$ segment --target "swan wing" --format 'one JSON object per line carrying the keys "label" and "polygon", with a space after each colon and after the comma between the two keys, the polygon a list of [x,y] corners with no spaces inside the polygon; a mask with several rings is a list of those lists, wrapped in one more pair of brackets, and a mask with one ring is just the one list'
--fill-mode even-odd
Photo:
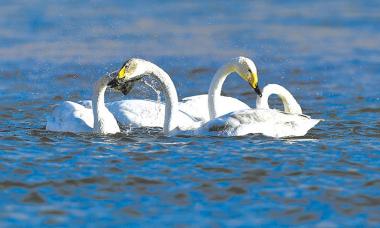
{"label": "swan wing", "polygon": [[115,118],[123,125],[127,125],[135,127],[163,127],[165,108],[164,104],[155,101],[147,100],[132,99],[130,100],[124,100],[107,103],[106,105],[110,112],[114,114]]}
{"label": "swan wing", "polygon": [[[150,100],[130,99],[132,100],[126,100],[111,102],[106,104],[107,108],[112,112],[117,120],[123,125],[137,127],[163,127],[164,123],[165,111],[165,104],[156,101]],[[196,128],[201,125],[189,115],[186,113],[181,111],[178,113],[179,125],[179,129],[192,129]]]}
{"label": "swan wing", "polygon": [[[179,104],[179,108],[182,112],[186,113],[190,116],[196,120],[205,122],[209,120],[208,95],[204,93],[203,95],[199,95],[188,97],[183,98]],[[217,100],[217,105],[216,103],[217,109],[219,115],[224,115],[231,112],[245,109],[249,109],[249,106],[243,102],[235,98],[224,96],[220,96]]]}
{"label": "swan wing", "polygon": [[68,132],[72,132],[76,133],[83,132],[91,132],[93,128],[93,115],[92,110],[85,107],[77,103],[69,101],[65,101],[55,107],[50,116],[47,117],[46,129],[51,131]]}

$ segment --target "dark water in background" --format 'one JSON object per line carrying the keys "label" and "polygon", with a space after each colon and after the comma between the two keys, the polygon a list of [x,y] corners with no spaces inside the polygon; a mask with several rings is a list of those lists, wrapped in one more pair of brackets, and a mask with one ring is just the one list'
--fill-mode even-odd
{"label": "dark water in background", "polygon": [[[342,226],[380,225],[380,13],[380,1],[329,1],[302,2],[264,1],[260,2],[236,1],[220,2],[196,1],[192,2],[82,1],[38,2],[40,1],[0,1],[0,226],[29,225],[96,225],[100,226],[125,225],[298,225],[327,227]],[[327,120],[310,131],[305,137],[279,140],[258,136],[226,138],[176,137],[168,138],[154,132],[143,132],[130,135],[120,134],[112,136],[86,135],[48,132],[44,130],[46,114],[51,112],[53,105],[63,100],[90,99],[93,82],[104,73],[117,68],[128,57],[142,57],[155,62],[172,75],[180,97],[206,92],[211,78],[217,68],[230,58],[239,55],[250,57],[256,62],[262,86],[269,83],[278,83],[289,89],[300,103],[306,114]],[[255,97],[251,89],[236,76],[231,76],[225,84],[224,92],[254,105]],[[134,91],[134,97],[147,97],[149,92]],[[126,99],[118,94],[109,94],[109,99]]]}

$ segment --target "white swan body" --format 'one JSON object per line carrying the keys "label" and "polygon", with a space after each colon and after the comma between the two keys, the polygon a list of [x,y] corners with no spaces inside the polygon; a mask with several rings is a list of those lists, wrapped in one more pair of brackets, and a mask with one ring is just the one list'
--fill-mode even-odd
{"label": "white swan body", "polygon": [[[105,104],[115,116],[118,121],[124,125],[130,125],[140,127],[163,127],[164,114],[165,104],[157,101],[149,100],[132,99],[130,100],[125,100],[107,103]],[[179,113],[181,121],[179,124],[180,129],[192,128],[196,126],[196,122],[206,122],[209,120],[208,103],[208,94],[204,94],[184,98],[178,103],[179,107]],[[237,99],[225,96],[221,96],[220,113],[223,114],[229,113],[233,111],[245,109],[249,108],[249,106]]]}
{"label": "white swan body", "polygon": [[[183,98],[181,102],[179,102],[179,110],[186,113],[195,119],[200,120],[198,121],[206,122],[210,120],[209,109],[208,94],[203,94],[201,95],[197,95],[189,97]],[[223,115],[234,111],[241,110],[249,108],[249,106],[243,102],[235,98],[225,96],[221,96],[218,100],[218,104],[216,105],[218,108],[218,114]]]}
{"label": "white swan body", "polygon": [[74,102],[69,101],[65,101],[56,107],[53,111],[51,115],[47,117],[46,129],[51,131],[70,132],[78,133],[85,132],[92,132],[104,134],[112,134],[120,132],[120,129],[115,118],[112,114],[106,107],[104,103],[104,94],[110,79],[109,76],[105,76],[98,80],[94,88],[92,103],[95,104],[90,110],[84,106]]}
{"label": "white swan body", "polygon": [[266,136],[280,138],[280,137],[303,136],[320,121],[301,114],[294,114],[282,112],[274,109],[248,109],[234,112],[225,115],[211,120],[194,131],[190,131],[190,134],[213,136],[241,136],[249,134],[262,134]]}

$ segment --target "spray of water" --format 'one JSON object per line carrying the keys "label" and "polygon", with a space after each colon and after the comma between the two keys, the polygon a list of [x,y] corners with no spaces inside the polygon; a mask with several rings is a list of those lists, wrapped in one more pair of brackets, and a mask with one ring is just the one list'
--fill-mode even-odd
{"label": "spray of water", "polygon": [[[156,102],[159,103],[161,103],[161,90],[160,86],[156,80],[148,77],[142,80],[143,84],[144,84],[150,88],[155,92],[157,99],[156,97]],[[156,113],[160,113],[161,111],[161,107],[160,105],[156,105],[155,108]]]}

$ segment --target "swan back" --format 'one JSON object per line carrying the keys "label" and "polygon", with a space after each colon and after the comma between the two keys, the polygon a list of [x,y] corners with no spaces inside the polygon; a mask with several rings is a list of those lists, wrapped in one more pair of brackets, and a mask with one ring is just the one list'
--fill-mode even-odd
{"label": "swan back", "polygon": [[[179,104],[179,110],[189,114],[189,115],[193,117],[198,121],[202,121],[204,122],[210,120],[209,111],[208,94],[201,94],[203,95],[198,95],[184,98]],[[224,96],[220,96],[217,101],[218,115],[220,116],[234,111],[246,109],[251,108],[247,104],[237,99],[230,97]]]}

